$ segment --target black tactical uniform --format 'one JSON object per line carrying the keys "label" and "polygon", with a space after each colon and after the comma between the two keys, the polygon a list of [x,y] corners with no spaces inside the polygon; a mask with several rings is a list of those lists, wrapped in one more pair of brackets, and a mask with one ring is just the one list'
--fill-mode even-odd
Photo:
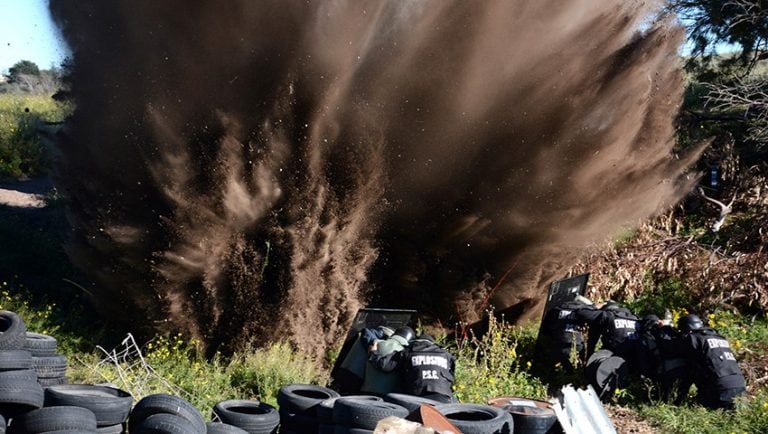
{"label": "black tactical uniform", "polygon": [[369,360],[380,369],[387,372],[399,369],[402,376],[402,390],[409,395],[426,397],[441,402],[450,402],[454,401],[452,387],[454,379],[455,363],[454,357],[448,352],[434,343],[431,337],[423,335],[413,340],[404,350],[384,356],[380,356],[375,353],[371,355]]}
{"label": "black tactical uniform", "polygon": [[697,399],[700,404],[709,408],[733,408],[734,398],[746,392],[746,382],[727,340],[713,329],[703,326],[703,322],[695,315],[686,315],[679,320],[678,327],[683,335],[684,350],[687,360],[692,368],[693,382],[696,386],[698,391]]}
{"label": "black tactical uniform", "polygon": [[571,361],[571,352],[575,350],[580,360],[585,360],[585,346],[582,331],[583,322],[577,318],[576,310],[589,305],[581,301],[569,300],[550,309],[543,319],[536,345],[536,353],[541,362],[543,370],[547,371],[555,368],[558,363],[569,373],[574,369]]}
{"label": "black tactical uniform", "polygon": [[[657,315],[647,315],[641,320],[638,366],[639,373],[658,383],[660,392],[660,398],[666,402],[673,402],[680,404],[691,384],[690,371],[684,354],[681,335],[670,325],[662,324]],[[684,388],[685,394],[680,390]]]}
{"label": "black tactical uniform", "polygon": [[623,358],[631,365],[635,364],[638,351],[639,321],[637,317],[626,308],[612,302],[608,302],[601,309],[597,309],[592,306],[585,306],[576,311],[576,317],[589,325],[588,355],[593,354],[598,338],[602,343],[602,348],[610,351],[616,356]]}

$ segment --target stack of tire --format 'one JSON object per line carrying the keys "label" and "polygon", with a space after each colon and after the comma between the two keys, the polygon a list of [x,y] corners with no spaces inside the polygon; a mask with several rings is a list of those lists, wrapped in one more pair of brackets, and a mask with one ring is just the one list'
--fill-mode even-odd
{"label": "stack of tire", "polygon": [[109,385],[75,384],[52,385],[45,389],[45,400],[43,409],[52,408],[81,408],[86,409],[94,415],[95,421],[94,429],[101,434],[119,434],[125,432],[125,424],[132,407],[133,401],[132,394]]}
{"label": "stack of tire", "polygon": [[462,434],[510,434],[515,432],[514,421],[511,414],[499,408],[493,406],[480,404],[440,404],[434,407],[447,419],[460,430]]}
{"label": "stack of tire", "polygon": [[0,311],[0,415],[2,415],[0,427],[5,428],[6,422],[19,415],[42,407],[44,401],[43,388],[38,382],[37,376],[33,368],[33,358],[31,353],[24,350],[26,327],[23,321],[16,313],[8,311]]}
{"label": "stack of tire", "polygon": [[279,389],[277,399],[280,421],[280,433],[295,434],[318,433],[320,424],[318,417],[317,410],[320,403],[330,398],[340,397],[337,392],[325,387],[306,384],[288,384]]}
{"label": "stack of tire", "polygon": [[27,331],[25,335],[25,344],[24,348],[32,354],[33,362],[33,367],[37,375],[39,383],[44,387],[55,385],[67,384],[66,373],[68,362],[66,356],[57,353],[57,341],[54,337],[43,334]]}
{"label": "stack of tire", "polygon": [[174,395],[162,394],[152,394],[144,397],[135,405],[128,418],[128,431],[132,434],[207,434],[207,426],[199,410],[190,403],[182,398]]}
{"label": "stack of tire", "polygon": [[[342,398],[347,400],[354,399],[366,401],[382,401],[382,398],[368,395],[348,395],[343,397],[339,396],[329,398],[319,403],[316,409],[318,424],[318,434],[333,434],[336,432],[337,422],[338,418],[334,418],[334,408],[337,401]],[[340,430],[344,427],[341,424]]]}
{"label": "stack of tire", "polygon": [[256,400],[226,400],[218,403],[213,407],[213,419],[220,421],[207,423],[207,434],[275,434],[280,423],[280,416],[276,408]]}
{"label": "stack of tire", "polygon": [[515,434],[552,434],[561,432],[561,427],[559,423],[555,412],[551,404],[545,401],[536,400],[518,397],[500,397],[489,400],[488,404],[506,411],[511,414],[514,420]]}
{"label": "stack of tire", "polygon": [[399,405],[381,400],[370,399],[371,397],[359,398],[361,397],[343,397],[336,400],[333,406],[333,421],[335,425],[334,434],[373,434],[375,428],[379,421],[387,417],[393,416],[400,418],[406,418],[409,414],[408,409]]}

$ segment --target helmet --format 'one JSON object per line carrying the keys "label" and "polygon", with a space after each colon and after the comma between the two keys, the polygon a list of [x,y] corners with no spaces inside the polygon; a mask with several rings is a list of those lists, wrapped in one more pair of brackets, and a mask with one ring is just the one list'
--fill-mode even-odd
{"label": "helmet", "polygon": [[699,329],[704,327],[704,323],[697,315],[693,314],[689,314],[684,316],[679,319],[677,325],[679,330],[684,333]]}
{"label": "helmet", "polygon": [[601,310],[606,311],[617,310],[621,308],[620,304],[614,301],[609,301],[604,304],[601,309]]}
{"label": "helmet", "polygon": [[411,327],[405,326],[399,328],[395,331],[395,335],[402,337],[408,341],[412,340],[415,335],[414,331]]}

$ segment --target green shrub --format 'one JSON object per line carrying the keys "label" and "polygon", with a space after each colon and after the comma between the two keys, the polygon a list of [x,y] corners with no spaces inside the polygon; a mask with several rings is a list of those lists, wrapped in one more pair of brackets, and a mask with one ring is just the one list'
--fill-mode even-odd
{"label": "green shrub", "polygon": [[474,336],[459,341],[451,350],[455,352],[457,361],[454,389],[457,398],[462,402],[485,403],[490,399],[503,396],[516,396],[537,399],[547,398],[546,386],[538,379],[529,374],[530,363],[518,357],[522,348],[531,349],[536,334],[532,327],[516,327],[501,321],[497,321],[491,316],[487,333],[480,337]]}
{"label": "green shrub", "polygon": [[0,177],[22,178],[46,173],[49,165],[49,155],[38,133],[39,126],[46,121],[62,121],[70,110],[68,106],[58,103],[46,95],[22,95],[0,94]]}
{"label": "green shrub", "polygon": [[314,362],[293,350],[287,343],[276,343],[268,347],[235,355],[226,370],[231,376],[231,382],[247,396],[253,397],[276,406],[277,393],[282,386],[293,383],[308,384],[326,384],[328,380],[327,373],[319,370]]}

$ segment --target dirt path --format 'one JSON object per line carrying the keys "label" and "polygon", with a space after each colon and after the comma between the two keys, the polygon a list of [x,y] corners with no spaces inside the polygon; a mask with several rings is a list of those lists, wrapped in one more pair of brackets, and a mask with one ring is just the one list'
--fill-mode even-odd
{"label": "dirt path", "polygon": [[0,182],[0,205],[22,208],[41,208],[46,206],[44,198],[52,189],[52,183],[46,178],[35,178],[30,180],[16,181]]}

